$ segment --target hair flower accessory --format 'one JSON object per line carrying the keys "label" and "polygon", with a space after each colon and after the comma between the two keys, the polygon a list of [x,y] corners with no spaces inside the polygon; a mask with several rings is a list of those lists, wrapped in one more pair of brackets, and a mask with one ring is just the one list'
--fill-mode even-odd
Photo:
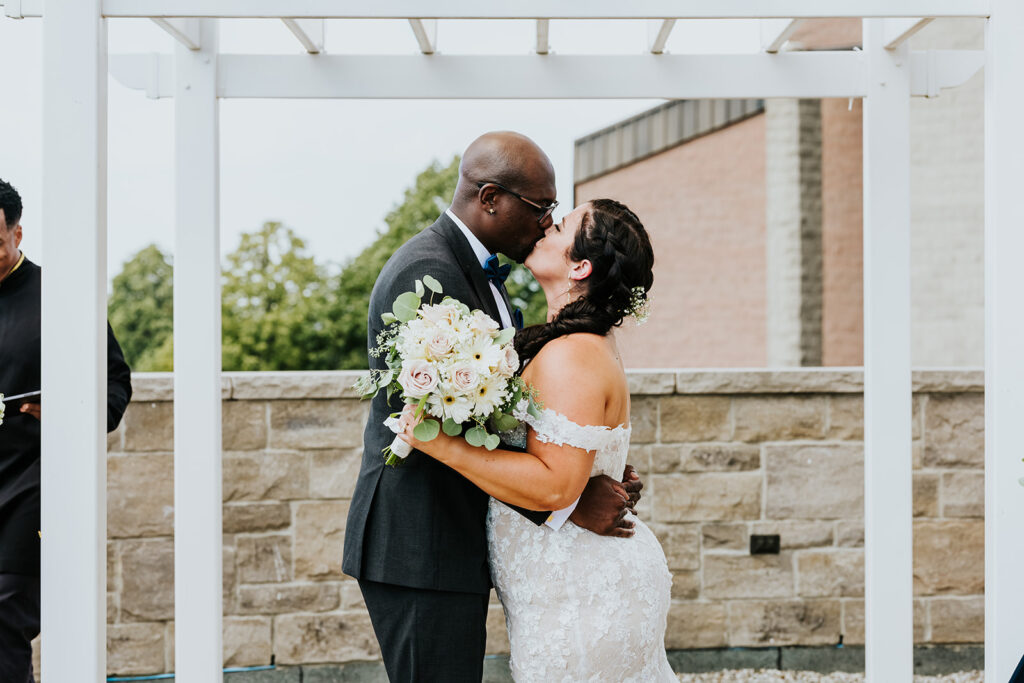
{"label": "hair flower accessory", "polygon": [[641,286],[636,286],[631,289],[630,305],[626,311],[627,315],[633,316],[639,326],[647,321],[650,312],[649,307],[649,298],[645,289]]}

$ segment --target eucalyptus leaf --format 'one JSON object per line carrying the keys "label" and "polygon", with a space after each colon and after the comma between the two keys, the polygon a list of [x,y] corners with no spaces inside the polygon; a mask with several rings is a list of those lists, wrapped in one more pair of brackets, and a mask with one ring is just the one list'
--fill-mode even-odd
{"label": "eucalyptus leaf", "polygon": [[397,318],[392,312],[386,312],[381,315],[382,320],[385,325],[389,325],[393,323],[397,322]]}
{"label": "eucalyptus leaf", "polygon": [[494,416],[494,427],[500,432],[507,432],[513,430],[519,425],[519,421],[513,416],[506,413],[498,412]]}
{"label": "eucalyptus leaf", "polygon": [[424,275],[422,280],[424,285],[433,292],[438,294],[442,294],[442,287],[440,283],[433,277],[429,275]]}
{"label": "eucalyptus leaf", "polygon": [[501,330],[495,340],[497,344],[504,345],[511,341],[514,337],[516,330],[513,326],[502,330]]}
{"label": "eucalyptus leaf", "polygon": [[489,434],[485,440],[484,446],[489,450],[493,450],[500,445],[500,439],[497,435],[493,434]]}
{"label": "eucalyptus leaf", "polygon": [[414,319],[420,304],[420,298],[414,292],[406,292],[399,296],[394,303],[392,309],[393,313],[398,320],[404,323]]}
{"label": "eucalyptus leaf", "polygon": [[415,291],[416,295],[422,299],[425,293],[423,282],[420,280],[415,280]]}
{"label": "eucalyptus leaf", "polygon": [[539,408],[535,402],[531,400],[528,405],[528,410],[529,414],[538,419],[542,419],[542,414]]}
{"label": "eucalyptus leaf", "polygon": [[442,426],[442,429],[447,436],[458,436],[461,432],[461,424],[456,422],[450,418],[446,418]]}
{"label": "eucalyptus leaf", "polygon": [[465,434],[465,440],[472,446],[479,447],[484,445],[488,435],[485,429],[478,424],[470,429]]}
{"label": "eucalyptus leaf", "polygon": [[425,442],[431,441],[437,437],[440,431],[440,424],[435,420],[429,419],[425,419],[414,428],[414,435],[417,440]]}

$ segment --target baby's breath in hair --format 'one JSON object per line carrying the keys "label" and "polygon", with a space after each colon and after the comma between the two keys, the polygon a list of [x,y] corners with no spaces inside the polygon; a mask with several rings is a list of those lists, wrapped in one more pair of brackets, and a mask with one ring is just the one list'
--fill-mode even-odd
{"label": "baby's breath in hair", "polygon": [[643,324],[647,321],[649,315],[649,300],[646,290],[641,286],[636,286],[631,289],[630,304],[626,312],[629,315],[633,316],[639,326]]}

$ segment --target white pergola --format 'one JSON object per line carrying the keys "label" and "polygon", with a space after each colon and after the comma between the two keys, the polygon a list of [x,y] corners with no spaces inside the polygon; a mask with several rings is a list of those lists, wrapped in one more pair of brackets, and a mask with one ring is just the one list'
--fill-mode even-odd
{"label": "white pergola", "polygon": [[[174,292],[176,672],[186,683],[221,681],[221,394],[218,103],[220,98],[864,98],[864,214],[866,667],[870,681],[909,681],[912,674],[912,594],[909,99],[958,85],[985,65],[985,194],[986,682],[1007,681],[1024,648],[1024,502],[1021,418],[1024,413],[1024,205],[1019,197],[1024,178],[1024,2],[1014,0],[654,0],[45,0],[1,0],[6,16],[44,18],[44,261],[49,275],[43,286],[43,391],[48,405],[42,438],[42,578],[43,670],[50,682],[105,678],[106,467],[105,400],[107,72],[154,97],[175,97],[176,173],[176,273]],[[449,56],[437,53],[437,22],[455,18],[536,20],[535,54],[520,56]],[[648,51],[633,55],[562,56],[549,53],[549,21],[567,19],[647,19],[650,25]],[[763,21],[764,49],[760,54],[664,55],[665,44],[678,19],[758,18]],[[369,56],[324,54],[324,19],[406,18],[421,55]],[[217,18],[279,18],[298,40],[295,55],[220,55]],[[802,20],[818,17],[863,17],[863,51],[786,53],[785,43]],[[906,38],[935,17],[987,18],[986,50],[910,52]],[[178,40],[174,55],[117,55],[107,58],[106,22],[121,17],[149,17]]]}

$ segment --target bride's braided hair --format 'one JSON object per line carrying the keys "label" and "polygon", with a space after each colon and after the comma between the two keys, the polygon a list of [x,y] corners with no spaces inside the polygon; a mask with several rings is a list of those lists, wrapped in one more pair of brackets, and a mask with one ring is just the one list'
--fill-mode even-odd
{"label": "bride's braided hair", "polygon": [[639,218],[623,204],[611,199],[597,199],[590,202],[590,209],[584,216],[567,256],[573,261],[589,260],[592,265],[592,273],[578,284],[585,289],[583,294],[563,307],[552,321],[524,328],[515,337],[515,348],[523,362],[534,357],[547,342],[565,335],[582,332],[605,335],[614,327],[620,325],[634,303],[634,289],[640,287],[646,295],[653,283],[653,252],[649,237]]}

